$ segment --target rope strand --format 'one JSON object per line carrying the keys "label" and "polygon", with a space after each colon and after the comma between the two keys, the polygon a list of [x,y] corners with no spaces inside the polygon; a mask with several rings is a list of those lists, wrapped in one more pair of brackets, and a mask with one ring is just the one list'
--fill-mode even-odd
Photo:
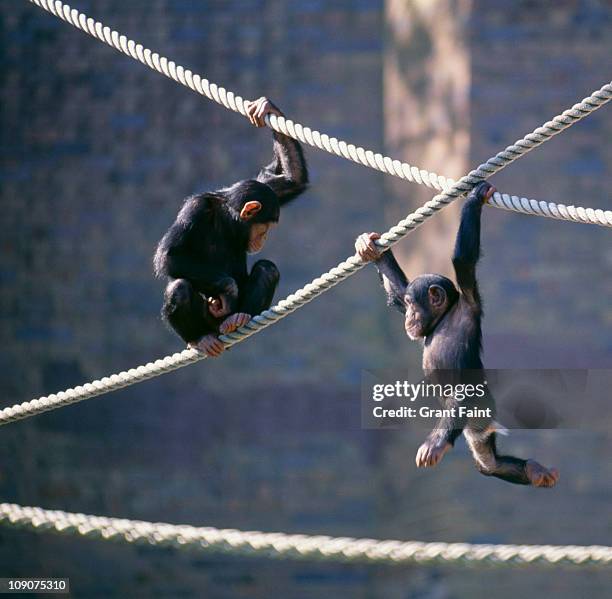
{"label": "rope strand", "polygon": [[314,560],[350,563],[425,564],[444,564],[518,566],[550,564],[576,566],[610,566],[612,562],[612,547],[603,546],[501,545],[486,544],[406,542],[391,540],[384,541],[362,538],[318,536],[198,527],[103,517],[3,503],[0,507],[0,524],[29,530],[133,544],[168,547],[183,551],[263,557],[274,559]]}

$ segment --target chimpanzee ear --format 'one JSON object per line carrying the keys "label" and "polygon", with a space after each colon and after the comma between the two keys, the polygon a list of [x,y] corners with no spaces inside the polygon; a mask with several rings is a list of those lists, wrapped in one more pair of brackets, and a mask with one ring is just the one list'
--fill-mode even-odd
{"label": "chimpanzee ear", "polygon": [[240,220],[247,221],[251,219],[261,210],[262,206],[260,202],[255,200],[251,200],[246,202],[240,212]]}
{"label": "chimpanzee ear", "polygon": [[443,306],[446,301],[447,297],[446,291],[440,286],[435,284],[428,287],[428,292],[429,302],[432,307],[437,308]]}

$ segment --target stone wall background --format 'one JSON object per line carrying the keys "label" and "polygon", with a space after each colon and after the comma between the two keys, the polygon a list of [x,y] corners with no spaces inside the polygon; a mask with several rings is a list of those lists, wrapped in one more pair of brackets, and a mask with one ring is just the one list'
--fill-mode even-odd
{"label": "stone wall background", "polygon": [[[575,432],[512,433],[503,448],[559,465],[563,483],[552,493],[514,487],[478,476],[462,443],[435,473],[416,471],[412,462],[421,434],[360,431],[358,389],[361,370],[418,363],[419,347],[403,339],[400,318],[385,309],[374,273],[369,268],[279,324],[224,356],[95,400],[5,427],[0,432],[0,495],[3,501],[123,517],[249,529],[447,541],[610,544],[610,434]],[[146,69],[23,1],[0,4],[2,250],[0,254],[0,354],[2,405],[9,405],[148,361],[182,348],[158,318],[162,284],[151,276],[150,255],[185,195],[254,174],[270,153],[270,132],[252,130],[246,121]],[[81,0],[72,5],[245,97],[270,96],[293,118],[318,129],[454,177],[610,79],[612,7],[605,1],[518,2],[353,0],[339,1],[231,0],[224,2]],[[560,597],[606,596],[602,572],[523,569],[498,571],[452,568],[394,568],[289,563],[185,555],[0,529],[1,576],[70,576],[75,597],[297,597],[315,596],[456,598],[488,596],[492,588],[500,598],[555,593]],[[608,367],[612,364],[609,230],[488,211],[485,215],[481,277],[488,312],[484,323],[488,366]],[[313,189],[287,210],[264,254],[281,267],[281,298],[347,256],[358,232],[384,229],[428,197],[430,192],[307,148]],[[611,119],[607,107],[494,178],[500,189],[540,199],[609,208]],[[444,267],[457,222],[451,207],[400,245],[398,252],[410,272]],[[394,113],[416,105],[421,132],[394,129]]]}

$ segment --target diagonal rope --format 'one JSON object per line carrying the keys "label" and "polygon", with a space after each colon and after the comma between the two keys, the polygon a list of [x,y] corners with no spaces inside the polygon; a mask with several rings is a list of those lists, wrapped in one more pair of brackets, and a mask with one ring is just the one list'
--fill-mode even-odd
{"label": "diagonal rope", "polygon": [[[242,97],[217,85],[134,41],[58,0],[28,0],[41,8],[121,52],[228,109],[246,116],[245,101]],[[456,184],[454,180],[346,142],[282,117],[273,116],[265,120],[269,127],[304,143],[365,166],[440,191],[448,191]],[[576,222],[612,227],[612,211],[563,205],[506,194],[495,193],[489,202],[491,206],[517,212]],[[534,132],[534,136],[552,136],[559,132],[558,123],[549,122]],[[612,85],[603,86],[595,101],[604,104],[612,98]],[[571,110],[581,111],[583,106],[593,100],[593,96],[576,105]]]}
{"label": "diagonal rope", "polygon": [[[381,236],[376,243],[380,248],[389,248],[416,228],[438,211],[470,190],[480,181],[487,178],[596,110],[612,97],[612,85],[607,85],[573,107],[499,153],[458,181],[449,189],[431,199]],[[141,366],[93,381],[80,386],[9,407],[0,410],[0,425],[5,424],[123,388],[186,366],[205,358],[205,354],[192,349],[186,350]],[[365,266],[357,256],[352,256],[330,270],[252,319],[249,323],[231,334],[219,336],[226,347],[230,347],[257,333],[280,320],[347,278]]]}
{"label": "diagonal rope", "polygon": [[524,566],[545,564],[579,566],[612,566],[612,547],[605,546],[499,545],[487,544],[406,542],[391,540],[384,541],[364,538],[318,536],[198,527],[103,517],[3,503],[0,507],[0,524],[39,532],[48,532],[130,544],[137,544],[173,548],[179,550],[280,559],[329,561],[348,563],[424,564],[455,563],[466,565]]}

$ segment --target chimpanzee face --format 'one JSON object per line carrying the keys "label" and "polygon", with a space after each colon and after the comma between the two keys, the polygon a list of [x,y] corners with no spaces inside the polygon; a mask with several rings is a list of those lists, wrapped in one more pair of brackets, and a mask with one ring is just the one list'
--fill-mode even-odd
{"label": "chimpanzee face", "polygon": [[424,309],[413,296],[409,292],[404,296],[404,301],[406,309],[405,318],[405,329],[406,333],[411,340],[415,340],[419,338],[424,337],[430,321],[430,314],[428,309]]}
{"label": "chimpanzee face", "polygon": [[433,275],[429,274],[417,277],[409,284],[405,292],[404,301],[406,310],[405,321],[405,330],[411,340],[424,337],[430,334],[435,325],[444,315],[455,300],[457,293],[453,283],[448,279],[440,275]]}
{"label": "chimpanzee face", "polygon": [[267,240],[269,232],[277,223],[269,222],[267,223],[252,223],[249,230],[248,253],[253,254],[257,253],[262,250]]}

